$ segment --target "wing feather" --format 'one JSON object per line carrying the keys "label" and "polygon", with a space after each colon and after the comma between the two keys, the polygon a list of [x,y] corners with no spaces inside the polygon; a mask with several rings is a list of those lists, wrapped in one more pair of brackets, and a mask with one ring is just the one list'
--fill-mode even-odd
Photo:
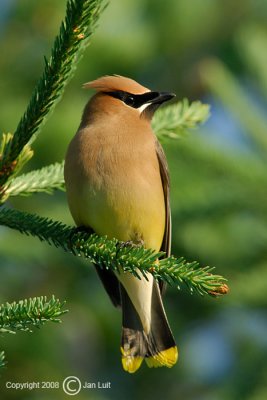
{"label": "wing feather", "polygon": [[[168,258],[171,254],[171,231],[172,227],[171,220],[170,197],[170,182],[168,166],[165,154],[163,148],[156,138],[155,146],[156,144],[156,149],[159,165],[162,184],[164,194],[165,206],[165,216],[166,220],[165,225],[165,230],[162,245],[160,250],[165,252]],[[159,285],[162,293],[165,288],[165,284],[162,282],[160,282]]]}

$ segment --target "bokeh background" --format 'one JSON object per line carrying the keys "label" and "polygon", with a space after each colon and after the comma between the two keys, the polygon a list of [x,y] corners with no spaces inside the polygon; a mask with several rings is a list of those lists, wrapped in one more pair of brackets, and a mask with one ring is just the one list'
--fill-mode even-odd
{"label": "bokeh background", "polygon": [[[102,75],[115,73],[129,76],[154,89],[175,91],[178,99],[201,100],[211,105],[211,117],[207,123],[184,138],[164,145],[170,167],[173,226],[173,254],[216,267],[216,272],[228,278],[231,291],[227,297],[216,299],[189,294],[187,290],[169,289],[165,297],[166,310],[180,350],[180,359],[175,368],[150,370],[144,366],[133,376],[121,371],[119,350],[121,317],[119,311],[112,307],[93,269],[88,263],[38,241],[5,228],[0,227],[0,301],[4,302],[42,295],[53,295],[67,302],[68,314],[64,316],[62,325],[49,323],[40,330],[0,337],[0,348],[5,350],[9,368],[2,371],[0,387],[1,399],[67,399],[62,390],[17,391],[5,389],[5,382],[62,381],[66,376],[74,375],[87,382],[111,382],[111,390],[83,390],[76,398],[98,400],[121,399],[262,400],[267,399],[267,216],[267,0],[127,0],[111,1],[100,21],[99,26],[63,98],[34,144],[35,156],[24,171],[35,169],[63,159],[67,145],[77,128],[84,105],[91,93],[81,90],[81,84]],[[26,107],[33,89],[42,71],[44,55],[49,56],[53,41],[65,12],[65,0],[26,1],[0,0],[0,130],[13,132]],[[72,224],[64,192],[52,196],[44,195],[12,199],[10,206],[47,216]]]}

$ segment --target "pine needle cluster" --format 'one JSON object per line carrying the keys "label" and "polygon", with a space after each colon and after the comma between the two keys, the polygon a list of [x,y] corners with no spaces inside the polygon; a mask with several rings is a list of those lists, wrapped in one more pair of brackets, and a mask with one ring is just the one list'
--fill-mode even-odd
{"label": "pine needle cluster", "polygon": [[32,298],[23,300],[17,302],[7,303],[0,305],[0,333],[16,333],[16,331],[30,331],[31,333],[33,327],[39,328],[49,321],[59,323],[62,321],[58,318],[68,311],[63,309],[65,302],[62,303],[53,296],[49,301],[46,296]]}

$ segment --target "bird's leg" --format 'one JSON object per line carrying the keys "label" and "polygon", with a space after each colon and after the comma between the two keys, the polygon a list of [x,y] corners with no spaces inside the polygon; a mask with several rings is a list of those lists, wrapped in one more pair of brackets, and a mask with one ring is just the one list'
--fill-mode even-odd
{"label": "bird's leg", "polygon": [[121,249],[128,248],[132,248],[143,247],[144,245],[144,241],[141,235],[137,234],[136,234],[133,240],[129,240],[124,242],[121,242],[117,244],[117,252]]}
{"label": "bird's leg", "polygon": [[140,247],[144,246],[145,243],[143,238],[142,234],[136,232],[132,235],[131,240],[121,243],[122,248],[125,247]]}
{"label": "bird's leg", "polygon": [[141,239],[141,240],[137,242],[135,241],[130,240],[125,242],[121,242],[116,245],[120,248],[131,247],[140,247],[144,246],[144,240]]}

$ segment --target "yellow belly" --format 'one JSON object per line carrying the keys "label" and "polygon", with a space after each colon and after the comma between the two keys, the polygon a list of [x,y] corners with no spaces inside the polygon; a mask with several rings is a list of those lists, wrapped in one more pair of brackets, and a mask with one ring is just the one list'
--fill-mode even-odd
{"label": "yellow belly", "polygon": [[145,246],[156,250],[160,249],[164,233],[165,225],[165,213],[163,193],[154,191],[152,186],[149,191],[147,185],[140,185],[136,187],[128,183],[127,186],[113,187],[108,186],[104,189],[94,191],[88,182],[81,190],[69,195],[69,202],[71,211],[74,219],[77,225],[90,226],[98,235],[106,235],[110,238],[116,238],[122,241],[126,241],[130,240],[137,243],[143,241]]}

